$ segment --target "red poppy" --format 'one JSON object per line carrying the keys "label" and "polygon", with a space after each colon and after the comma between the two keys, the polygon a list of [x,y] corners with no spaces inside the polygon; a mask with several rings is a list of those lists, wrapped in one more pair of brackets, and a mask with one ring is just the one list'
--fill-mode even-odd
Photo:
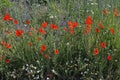
{"label": "red poppy", "polygon": [[93,23],[92,20],[91,16],[88,16],[86,20],[86,25],[91,25]]}
{"label": "red poppy", "polygon": [[43,45],[41,46],[42,50],[41,48],[42,51],[46,51],[47,48],[46,45]]}
{"label": "red poppy", "polygon": [[30,42],[30,46],[33,46],[32,42]]}
{"label": "red poppy", "polygon": [[10,63],[10,59],[6,59],[6,62],[7,64]]}
{"label": "red poppy", "polygon": [[26,24],[30,25],[29,24],[31,23],[30,20],[26,20]]}
{"label": "red poppy", "polygon": [[40,27],[39,32],[45,35],[48,33],[42,28],[41,29]]}
{"label": "red poppy", "polygon": [[51,24],[51,28],[54,30],[58,30],[59,27],[55,24]]}
{"label": "red poppy", "polygon": [[114,28],[111,28],[110,31],[112,34],[115,34],[115,32]]}
{"label": "red poppy", "polygon": [[114,12],[117,13],[118,13],[118,9],[116,8],[114,8]]}
{"label": "red poppy", "polygon": [[92,29],[86,28],[84,32],[84,34],[89,34],[91,30]]}
{"label": "red poppy", "polygon": [[45,52],[42,50],[40,50],[40,54],[43,54]]}
{"label": "red poppy", "polygon": [[16,32],[16,36],[19,37],[21,37],[24,32],[23,30],[18,30],[17,28]]}
{"label": "red poppy", "polygon": [[12,47],[12,45],[8,43],[6,43],[5,47],[9,49],[13,48]]}
{"label": "red poppy", "polygon": [[56,48],[54,52],[57,56],[59,54],[59,50],[57,49]]}
{"label": "red poppy", "polygon": [[42,27],[45,28],[49,25],[47,24],[49,23],[45,22],[43,24],[42,22]]}
{"label": "red poppy", "polygon": [[64,27],[64,30],[67,31],[69,29],[66,27]]}
{"label": "red poppy", "polygon": [[106,43],[104,42],[102,42],[101,45],[102,48],[106,48]]}
{"label": "red poppy", "polygon": [[32,36],[33,35],[32,32],[29,32],[29,35]]}
{"label": "red poppy", "polygon": [[19,21],[18,20],[14,20],[14,22],[17,26],[19,23]]}
{"label": "red poppy", "polygon": [[79,25],[77,22],[73,22],[73,26],[76,27]]}
{"label": "red poppy", "polygon": [[49,54],[46,54],[44,55],[46,59],[50,59],[50,58]]}
{"label": "red poppy", "polygon": [[87,28],[90,29],[93,27],[91,25],[87,25]]}
{"label": "red poppy", "polygon": [[72,34],[76,33],[75,32],[74,29],[71,29],[70,32]]}
{"label": "red poppy", "polygon": [[112,56],[110,55],[107,56],[108,61],[112,60]]}
{"label": "red poppy", "polygon": [[6,33],[9,34],[10,34],[10,31],[6,30]]}
{"label": "red poppy", "polygon": [[106,27],[101,23],[103,22],[99,22],[99,26],[103,29]]}
{"label": "red poppy", "polygon": [[99,49],[97,48],[94,49],[94,54],[98,55],[99,53]]}
{"label": "red poppy", "polygon": [[114,15],[116,16],[120,16],[117,8],[115,8],[114,11]]}
{"label": "red poppy", "polygon": [[6,45],[8,43],[4,41],[1,42],[2,45]]}
{"label": "red poppy", "polygon": [[69,21],[68,24],[71,29],[72,29],[76,28],[79,24],[77,22],[73,22]]}
{"label": "red poppy", "polygon": [[12,18],[10,14],[6,13],[4,17],[5,22],[6,21],[10,20],[10,18]]}
{"label": "red poppy", "polygon": [[108,14],[110,12],[106,9],[104,9],[103,12],[103,14]]}
{"label": "red poppy", "polygon": [[98,28],[96,28],[96,32],[99,33],[100,33],[100,29]]}

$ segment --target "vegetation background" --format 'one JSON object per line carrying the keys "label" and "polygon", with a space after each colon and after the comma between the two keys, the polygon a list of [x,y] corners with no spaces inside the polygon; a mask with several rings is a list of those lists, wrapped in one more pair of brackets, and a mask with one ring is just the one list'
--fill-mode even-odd
{"label": "vegetation background", "polygon": [[[119,14],[120,8],[120,0],[0,0],[0,42],[1,40],[0,49],[0,70],[1,80],[120,80],[120,52],[120,12]],[[83,32],[86,28],[86,21],[88,17],[92,18],[92,28],[90,28],[90,33],[86,34]],[[19,21],[19,24],[14,21],[5,21],[4,18],[6,13],[9,13],[14,19]],[[17,37],[15,33],[16,29],[24,30],[24,34],[20,37]],[[48,22],[47,28],[43,29],[48,33],[41,33],[41,27],[44,22]],[[69,22],[77,22],[78,24],[74,31],[70,27]],[[54,30],[50,28],[52,24],[59,26],[59,30]],[[7,46],[7,49],[3,44],[3,42],[7,42],[13,46]],[[106,46],[105,48],[101,48],[101,42],[105,42]],[[115,8],[117,10],[118,16],[115,15]],[[102,29],[100,23],[106,27]],[[42,54],[41,49],[46,49]],[[30,20],[29,24],[25,21]],[[99,49],[99,52],[94,50]],[[96,52],[98,53],[96,56]],[[100,31],[99,33],[98,28]]]}

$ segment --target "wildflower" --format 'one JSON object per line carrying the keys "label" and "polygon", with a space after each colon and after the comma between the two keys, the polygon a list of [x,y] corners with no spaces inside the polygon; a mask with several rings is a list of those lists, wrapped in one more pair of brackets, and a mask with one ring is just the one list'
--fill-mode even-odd
{"label": "wildflower", "polygon": [[87,25],[87,28],[90,29],[93,27],[91,25]]}
{"label": "wildflower", "polygon": [[111,28],[110,31],[112,34],[115,34],[115,32],[114,28]]}
{"label": "wildflower", "polygon": [[31,23],[30,20],[26,20],[26,24],[30,25],[29,24]]}
{"label": "wildflower", "polygon": [[6,13],[4,17],[5,22],[6,21],[9,21],[11,17],[11,15],[7,13]]}
{"label": "wildflower", "polygon": [[42,50],[40,50],[40,54],[43,54],[45,52]]}
{"label": "wildflower", "polygon": [[48,33],[42,28],[41,29],[40,27],[39,32],[45,35]]}
{"label": "wildflower", "polygon": [[32,42],[30,42],[30,46],[33,46]]}
{"label": "wildflower", "polygon": [[101,23],[103,22],[99,22],[99,26],[103,29],[106,27]]}
{"label": "wildflower", "polygon": [[77,22],[73,22],[69,21],[68,24],[71,30],[72,29],[73,29],[77,27],[78,25],[78,23]]}
{"label": "wildflower", "polygon": [[64,30],[67,31],[69,29],[66,27],[64,27]]}
{"label": "wildflower", "polygon": [[57,56],[59,54],[59,50],[57,49],[56,48],[54,52]]}
{"label": "wildflower", "polygon": [[112,56],[110,55],[107,56],[108,61],[112,60]]}
{"label": "wildflower", "polygon": [[1,42],[2,45],[6,45],[8,43],[4,41]]}
{"label": "wildflower", "polygon": [[99,49],[97,48],[94,49],[94,54],[98,55],[99,53]]}
{"label": "wildflower", "polygon": [[91,16],[88,16],[86,20],[86,25],[91,25],[93,23],[92,20]]}
{"label": "wildflower", "polygon": [[114,11],[114,15],[116,16],[120,16],[117,8],[115,8]]}
{"label": "wildflower", "polygon": [[55,24],[51,24],[51,28],[54,30],[58,30],[59,27]]}
{"label": "wildflower", "polygon": [[46,54],[44,55],[46,59],[50,59],[50,58],[49,54]]}
{"label": "wildflower", "polygon": [[84,32],[85,34],[89,34],[91,30],[92,29],[86,28]]}
{"label": "wildflower", "polygon": [[6,30],[6,33],[9,34],[10,34],[10,31]]}
{"label": "wildflower", "polygon": [[74,29],[71,29],[70,32],[72,34],[76,33],[75,32]]}
{"label": "wildflower", "polygon": [[19,21],[18,20],[14,20],[14,22],[17,26],[19,23]]}
{"label": "wildflower", "polygon": [[24,32],[23,30],[18,30],[17,28],[16,32],[15,32],[17,37],[21,37]]}
{"label": "wildflower", "polygon": [[46,51],[47,48],[46,45],[43,45],[41,46],[42,50],[41,48],[42,51]]}
{"label": "wildflower", "polygon": [[5,47],[9,49],[13,48],[12,47],[12,45],[8,43],[6,43]]}
{"label": "wildflower", "polygon": [[104,9],[103,12],[103,14],[108,14],[110,12],[106,9]]}
{"label": "wildflower", "polygon": [[42,22],[42,27],[45,28],[49,25],[47,24],[49,23],[45,22],[43,24]]}
{"label": "wildflower", "polygon": [[104,42],[102,42],[101,45],[102,48],[106,48],[106,43]]}
{"label": "wildflower", "polygon": [[32,32],[29,32],[29,35],[32,36]]}
{"label": "wildflower", "polygon": [[7,64],[10,63],[10,59],[6,59],[6,62]]}
{"label": "wildflower", "polygon": [[100,29],[98,28],[96,28],[96,32],[99,33],[100,33]]}

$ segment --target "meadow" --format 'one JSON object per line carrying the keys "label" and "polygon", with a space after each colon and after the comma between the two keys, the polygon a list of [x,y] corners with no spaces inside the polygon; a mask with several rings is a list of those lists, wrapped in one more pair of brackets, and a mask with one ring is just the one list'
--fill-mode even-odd
{"label": "meadow", "polygon": [[120,0],[0,0],[0,80],[120,80]]}

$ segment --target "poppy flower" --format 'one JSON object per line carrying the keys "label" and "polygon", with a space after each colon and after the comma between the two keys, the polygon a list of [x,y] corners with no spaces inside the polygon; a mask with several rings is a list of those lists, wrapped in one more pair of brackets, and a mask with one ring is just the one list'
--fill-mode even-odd
{"label": "poppy flower", "polygon": [[9,34],[10,34],[10,31],[6,30],[6,33]]}
{"label": "poppy flower", "polygon": [[49,23],[45,22],[43,24],[42,22],[42,27],[45,28],[49,25],[47,24]]}
{"label": "poppy flower", "polygon": [[30,25],[29,24],[31,23],[30,20],[26,20],[26,24]]}
{"label": "poppy flower", "polygon": [[72,34],[76,33],[75,32],[74,29],[71,29],[70,32]]}
{"label": "poppy flower", "polygon": [[48,33],[42,28],[41,29],[40,27],[39,32],[45,35]]}
{"label": "poppy flower", "polygon": [[116,8],[114,8],[114,12],[117,13],[118,13],[118,9]]}
{"label": "poppy flower", "polygon": [[31,41],[29,45],[32,46],[33,46],[32,42]]}
{"label": "poppy flower", "polygon": [[49,54],[46,54],[44,55],[46,59],[50,59],[50,58]]}
{"label": "poppy flower", "polygon": [[116,16],[120,16],[117,8],[115,8],[114,11],[114,15]]}
{"label": "poppy flower", "polygon": [[58,30],[59,27],[55,24],[51,24],[51,28],[54,30]]}
{"label": "poppy flower", "polygon": [[110,55],[108,55],[107,58],[108,61],[112,60],[112,56]]}
{"label": "poppy flower", "polygon": [[17,26],[19,23],[19,21],[18,20],[14,20],[14,22]]}
{"label": "poppy flower", "polygon": [[4,17],[5,22],[6,21],[9,21],[11,17],[12,16],[8,13],[6,13]]}
{"label": "poppy flower", "polygon": [[12,45],[8,43],[6,43],[5,47],[9,49],[13,48],[12,47]]}
{"label": "poppy flower", "polygon": [[56,48],[54,52],[57,56],[59,54],[59,50],[57,49]]}
{"label": "poppy flower", "polygon": [[10,59],[6,59],[6,62],[7,64],[10,63]]}
{"label": "poppy flower", "polygon": [[76,22],[69,21],[68,24],[70,28],[71,29],[72,29],[76,28],[79,24]]}
{"label": "poppy flower", "polygon": [[64,27],[64,30],[67,31],[69,29],[66,27]]}
{"label": "poppy flower", "polygon": [[102,48],[106,48],[106,43],[105,42],[101,42],[101,46]]}
{"label": "poppy flower", "polygon": [[115,32],[114,28],[111,28],[110,31],[112,34],[115,34]]}
{"label": "poppy flower", "polygon": [[46,45],[43,45],[41,46],[42,50],[41,48],[42,51],[46,51],[47,48]]}
{"label": "poppy flower", "polygon": [[2,45],[6,45],[8,43],[4,41],[1,42]]}
{"label": "poppy flower", "polygon": [[40,50],[40,54],[43,54],[45,52],[42,50]]}
{"label": "poppy flower", "polygon": [[86,20],[86,25],[91,25],[93,23],[92,20],[91,16],[88,16]]}
{"label": "poppy flower", "polygon": [[87,28],[84,30],[84,34],[89,34],[91,30],[92,29]]}
{"label": "poppy flower", "polygon": [[98,28],[96,28],[96,32],[99,33],[100,33],[100,29]]}
{"label": "poppy flower", "polygon": [[98,55],[99,53],[99,49],[97,48],[94,49],[94,54]]}
{"label": "poppy flower", "polygon": [[21,37],[24,32],[23,30],[18,30],[17,28],[16,32],[15,32],[17,37]]}
{"label": "poppy flower", "polygon": [[103,22],[99,22],[99,26],[103,29],[106,27],[101,23]]}
{"label": "poppy flower", "polygon": [[108,14],[110,12],[106,9],[104,9],[103,12],[103,14]]}

